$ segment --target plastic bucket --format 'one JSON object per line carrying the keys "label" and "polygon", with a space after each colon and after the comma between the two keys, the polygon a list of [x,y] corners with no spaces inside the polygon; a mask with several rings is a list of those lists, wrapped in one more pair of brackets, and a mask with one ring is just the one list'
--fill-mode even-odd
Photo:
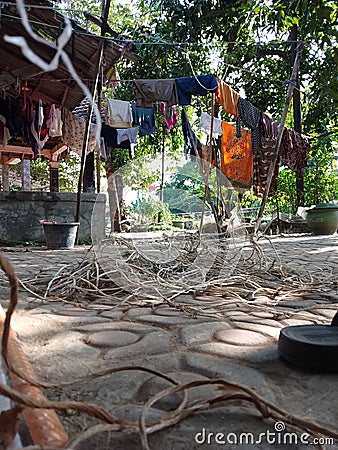
{"label": "plastic bucket", "polygon": [[43,226],[45,238],[47,248],[53,249],[68,248],[73,248],[75,243],[76,236],[79,224],[78,222],[66,223],[68,222],[43,222]]}

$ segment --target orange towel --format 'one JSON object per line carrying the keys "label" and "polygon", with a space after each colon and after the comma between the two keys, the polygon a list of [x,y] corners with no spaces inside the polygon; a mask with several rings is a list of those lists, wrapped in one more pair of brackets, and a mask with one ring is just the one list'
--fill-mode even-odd
{"label": "orange towel", "polygon": [[249,131],[242,129],[242,138],[236,138],[236,127],[226,122],[222,122],[222,128],[223,132],[222,139],[221,159],[220,163],[221,169],[224,174],[234,186],[247,188],[251,187],[253,175],[253,154],[251,140],[251,134]]}
{"label": "orange towel", "polygon": [[238,104],[239,94],[235,91],[223,81],[217,78],[218,87],[215,93],[215,98],[216,102],[220,104],[226,113],[232,114],[236,120],[238,116],[237,102]]}

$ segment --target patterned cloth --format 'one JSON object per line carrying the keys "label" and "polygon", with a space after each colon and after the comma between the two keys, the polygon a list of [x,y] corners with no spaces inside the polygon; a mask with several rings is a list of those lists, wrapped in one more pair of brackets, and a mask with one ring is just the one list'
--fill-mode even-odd
{"label": "patterned cloth", "polygon": [[[293,171],[297,172],[308,166],[307,165],[307,154],[311,148],[310,144],[307,138],[300,133],[284,127],[279,154],[282,156],[282,163],[287,166]],[[278,136],[279,128],[280,123],[274,120],[265,114],[262,114],[262,136],[276,140]]]}
{"label": "patterned cloth", "polygon": [[237,105],[238,107],[239,94],[234,91],[231,87],[227,85],[224,81],[217,78],[218,86],[216,91],[215,98],[216,102],[220,104],[225,112],[232,115],[236,120],[238,116],[238,112]]}
{"label": "patterned cloth", "polygon": [[311,150],[311,146],[307,138],[300,133],[289,129],[285,129],[283,136],[283,140],[282,159],[282,163],[288,166],[292,171],[298,172],[307,167],[307,153]]}
{"label": "patterned cloth", "polygon": [[222,139],[221,157],[220,166],[222,171],[225,175],[235,187],[250,188],[252,184],[253,170],[253,154],[251,140],[251,134],[249,131],[242,129],[241,131],[242,135],[239,139],[236,135],[236,127],[224,121],[222,125],[223,132]]}
{"label": "patterned cloth", "polygon": [[238,117],[236,127],[237,127],[236,132],[237,137],[241,137],[241,120],[245,126],[251,129],[252,147],[254,153],[259,147],[261,143],[261,129],[262,113],[259,109],[254,106],[247,100],[240,97],[238,101]]}
{"label": "patterned cloth", "polygon": [[[255,174],[253,185],[255,195],[262,196],[264,192],[266,184],[268,174],[276,142],[275,139],[269,138],[262,136],[261,141],[261,147],[258,148],[255,157],[255,162],[254,166]],[[277,181],[279,169],[279,160],[278,158],[275,168],[270,187],[269,195],[272,196],[276,193],[277,185]]]}
{"label": "patterned cloth", "polygon": [[265,138],[277,139],[278,135],[279,127],[280,123],[276,121],[266,114],[264,112],[262,115],[262,129],[261,127],[262,136],[267,137]]}
{"label": "patterned cloth", "polygon": [[215,161],[213,161],[213,150],[211,146],[202,144],[201,146],[201,150],[199,151],[200,163],[200,167],[202,176],[205,177],[209,176],[213,167],[215,163]]}
{"label": "patterned cloth", "polygon": [[[67,145],[74,151],[81,156],[83,145],[86,122],[73,114],[67,109],[63,108],[63,128],[62,130],[63,142]],[[95,149],[96,147],[95,130],[95,126],[91,124],[88,144],[87,153],[89,153]]]}

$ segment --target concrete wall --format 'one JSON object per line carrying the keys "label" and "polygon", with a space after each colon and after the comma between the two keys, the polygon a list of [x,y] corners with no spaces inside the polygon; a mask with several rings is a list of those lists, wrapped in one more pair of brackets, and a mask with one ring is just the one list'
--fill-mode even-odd
{"label": "concrete wall", "polygon": [[[76,210],[77,193],[43,192],[12,192],[0,192],[0,243],[10,245],[24,243],[28,241],[44,243],[43,225],[39,222],[43,220],[53,220],[59,222],[74,222]],[[91,243],[91,224],[93,219],[96,240],[99,237],[104,238],[105,234],[105,210],[106,198],[105,194],[81,193],[81,212],[79,238],[87,243]]]}

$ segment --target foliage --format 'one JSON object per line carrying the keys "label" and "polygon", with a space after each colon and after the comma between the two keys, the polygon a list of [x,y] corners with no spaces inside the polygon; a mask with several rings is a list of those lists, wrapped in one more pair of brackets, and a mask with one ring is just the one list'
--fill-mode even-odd
{"label": "foliage", "polygon": [[60,191],[73,192],[77,191],[79,174],[80,168],[80,157],[75,153],[73,152],[68,155],[67,159],[60,162],[59,171],[59,179]]}
{"label": "foliage", "polygon": [[[305,197],[307,205],[321,200],[336,197],[336,174],[331,167],[337,136],[338,109],[337,46],[337,3],[331,0],[279,0],[275,2],[252,0],[136,0],[127,5],[112,0],[109,24],[119,35],[132,42],[140,60],[136,63],[122,59],[116,64],[122,79],[129,80],[140,78],[168,78],[213,72],[223,77],[233,88],[259,108],[272,114],[278,121],[282,113],[292,65],[294,45],[290,37],[291,30],[298,32],[298,40],[304,42],[299,78],[302,100],[302,114],[303,132],[315,139],[312,153],[309,159],[309,167],[305,172]],[[165,126],[160,112],[156,111],[159,133],[140,139],[135,149],[137,161],[147,160],[146,155],[160,153],[163,146],[176,152],[183,152],[183,137],[179,126],[170,134],[164,132]],[[283,208],[293,208],[295,204],[295,189],[294,174],[284,169],[280,174],[277,200]],[[130,172],[128,184],[144,187],[155,177],[139,165]],[[72,8],[87,10],[97,17],[101,16],[101,2],[85,0],[81,2],[75,0],[70,3]],[[211,112],[210,96],[193,98],[190,117],[193,121],[202,109]],[[126,82],[120,84],[113,97],[127,100],[133,98],[133,83]],[[98,32],[98,27],[81,13],[76,13],[76,18],[91,30]],[[181,191],[176,206],[187,204],[190,194]],[[120,160],[116,155],[115,168],[123,167],[127,160]],[[287,125],[293,128],[293,116],[291,111],[287,118]],[[114,35],[115,42],[123,47],[123,41]],[[227,115],[220,111],[221,117],[227,119]],[[180,179],[171,180],[179,186]],[[331,140],[324,139],[329,132]]]}
{"label": "foliage", "polygon": [[[68,155],[67,159],[60,162],[59,171],[59,178],[60,192],[74,192],[77,188],[79,168],[80,161],[78,155],[74,153]],[[48,191],[50,187],[49,184],[49,161],[38,158],[30,162],[30,171],[32,191],[41,190]],[[15,180],[11,187],[12,190],[21,190],[21,182],[18,181],[21,179],[22,164],[20,163],[15,165],[10,165],[11,177]]]}
{"label": "foliage", "polygon": [[304,181],[305,185],[305,200],[307,206],[330,201],[338,199],[338,173],[337,160],[331,150],[331,140],[329,136],[320,140],[313,146],[309,161],[309,166],[305,171],[305,177]]}
{"label": "foliage", "polygon": [[139,199],[133,203],[131,205],[134,214],[138,215],[138,223],[151,223],[164,222],[168,223],[171,222],[171,216],[169,208],[167,204],[157,199],[150,197]]}
{"label": "foliage", "polygon": [[173,214],[180,214],[197,212],[201,212],[204,198],[204,185],[199,174],[199,169],[197,164],[192,164],[188,163],[183,166],[178,168],[176,173],[171,176],[169,181],[165,183],[164,190],[164,201],[169,204],[170,209]]}

